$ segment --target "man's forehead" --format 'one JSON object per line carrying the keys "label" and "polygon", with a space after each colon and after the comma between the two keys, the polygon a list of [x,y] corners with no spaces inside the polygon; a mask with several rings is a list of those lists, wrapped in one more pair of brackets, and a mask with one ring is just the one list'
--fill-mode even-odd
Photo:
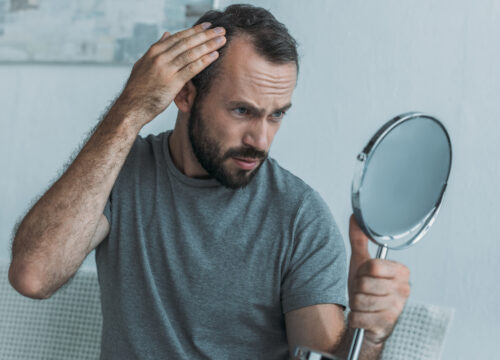
{"label": "man's forehead", "polygon": [[224,57],[222,58],[221,71],[219,75],[221,82],[230,89],[246,92],[259,92],[264,95],[291,96],[296,83],[296,66],[294,62],[290,62],[282,64],[272,63],[256,52],[252,43],[248,36],[243,36],[239,35],[234,37],[228,45]]}

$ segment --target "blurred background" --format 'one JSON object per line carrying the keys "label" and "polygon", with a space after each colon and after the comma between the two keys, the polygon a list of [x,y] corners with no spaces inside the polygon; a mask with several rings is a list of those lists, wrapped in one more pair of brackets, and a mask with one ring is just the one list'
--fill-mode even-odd
{"label": "blurred background", "polygon": [[[454,161],[448,188],[441,211],[433,227],[423,240],[406,251],[390,251],[387,258],[407,264],[411,271],[412,294],[409,300],[455,308],[455,316],[446,338],[442,359],[496,359],[500,312],[500,287],[496,267],[500,253],[500,241],[496,239],[495,225],[500,214],[498,183],[500,172],[500,124],[495,108],[500,102],[500,43],[497,37],[500,32],[500,1],[432,0],[327,1],[276,0],[247,2],[268,9],[286,25],[299,44],[301,68],[291,108],[274,142],[270,156],[319,191],[329,205],[341,229],[349,252],[348,219],[351,212],[350,193],[355,157],[372,135],[384,122],[401,113],[416,110],[434,115],[446,125],[453,143]],[[95,1],[74,1],[85,10],[98,8],[103,14],[97,22],[85,25],[85,20],[64,20],[61,6],[73,6],[60,1],[51,9],[43,8],[48,19],[42,19],[35,12],[51,1],[35,0],[13,1],[0,0],[0,155],[0,261],[10,261],[10,245],[15,224],[63,171],[64,166],[121,90],[137,57],[166,30],[180,29],[208,6],[223,8],[235,1],[178,1],[193,5],[183,12],[170,1],[151,1],[158,8],[141,6],[139,26],[132,26],[125,14],[133,13],[134,1],[103,1],[109,9]],[[177,109],[173,105],[142,130],[142,135],[157,133],[173,128]],[[23,18],[24,32],[13,32],[23,12],[32,18]],[[179,16],[167,23],[158,13],[172,14],[179,10]],[[95,267],[94,252],[84,262],[83,267]],[[99,38],[85,34],[89,27],[100,34]],[[111,20],[105,15],[111,13],[119,17]],[[52,40],[55,27],[58,41]],[[99,39],[83,46],[88,39]]]}

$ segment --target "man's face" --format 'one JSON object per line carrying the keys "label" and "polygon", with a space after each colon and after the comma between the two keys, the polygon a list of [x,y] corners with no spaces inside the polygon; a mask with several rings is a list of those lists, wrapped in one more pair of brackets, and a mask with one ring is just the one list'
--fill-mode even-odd
{"label": "man's face", "polygon": [[193,105],[188,123],[188,132],[193,151],[198,161],[207,172],[224,186],[235,189],[246,186],[253,178],[267,156],[273,139],[281,124],[284,113],[291,105],[291,98],[296,81],[296,67],[294,63],[278,64],[271,63],[256,53],[248,39],[242,36],[232,38],[221,64],[220,74],[213,82],[208,94],[204,94],[202,101],[196,101]]}

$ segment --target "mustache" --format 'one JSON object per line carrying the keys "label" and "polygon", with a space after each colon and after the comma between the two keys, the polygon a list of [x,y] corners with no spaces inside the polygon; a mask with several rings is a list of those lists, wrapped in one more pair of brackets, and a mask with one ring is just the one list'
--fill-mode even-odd
{"label": "mustache", "polygon": [[223,160],[227,159],[231,157],[235,157],[250,158],[259,160],[263,160],[267,157],[268,153],[264,151],[258,150],[252,147],[240,147],[242,148],[237,148],[229,149],[225,154],[223,158]]}

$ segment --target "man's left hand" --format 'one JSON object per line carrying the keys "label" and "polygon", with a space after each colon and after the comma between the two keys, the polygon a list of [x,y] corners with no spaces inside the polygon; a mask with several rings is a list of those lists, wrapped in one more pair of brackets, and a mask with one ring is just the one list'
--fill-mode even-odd
{"label": "man's left hand", "polygon": [[372,259],[368,251],[368,238],[361,229],[352,214],[350,220],[349,233],[352,252],[350,263],[348,286],[349,290],[349,305],[351,310],[348,318],[349,328],[365,328],[364,344],[380,347],[390,335],[403,309],[410,292],[409,278],[410,274],[409,269],[402,264],[388,260]]}

